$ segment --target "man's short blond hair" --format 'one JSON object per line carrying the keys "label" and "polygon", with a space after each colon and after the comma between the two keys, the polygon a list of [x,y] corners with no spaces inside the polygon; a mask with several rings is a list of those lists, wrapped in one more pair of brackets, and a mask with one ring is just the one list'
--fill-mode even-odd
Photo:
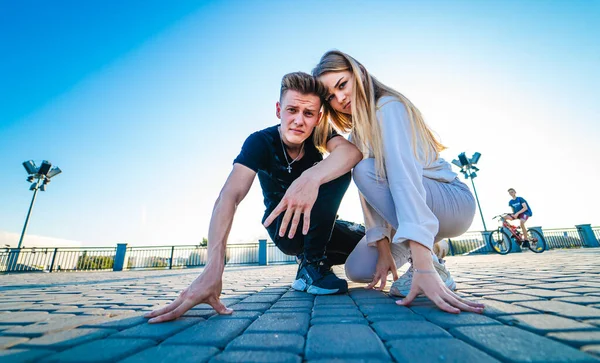
{"label": "man's short blond hair", "polygon": [[313,94],[319,97],[322,105],[325,100],[327,90],[323,83],[318,80],[314,77],[304,72],[292,72],[294,73],[289,73],[283,76],[281,83],[280,96],[280,103],[286,91],[292,90],[303,94]]}

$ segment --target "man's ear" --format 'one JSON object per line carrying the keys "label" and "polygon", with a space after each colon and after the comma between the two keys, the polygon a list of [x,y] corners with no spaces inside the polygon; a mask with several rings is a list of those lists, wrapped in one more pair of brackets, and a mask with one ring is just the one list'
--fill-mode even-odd
{"label": "man's ear", "polygon": [[319,110],[318,119],[317,125],[319,125],[322,121],[323,117],[323,113],[324,112],[320,111]]}
{"label": "man's ear", "polygon": [[279,101],[277,102],[276,103],[276,115],[278,119],[281,119],[281,105]]}

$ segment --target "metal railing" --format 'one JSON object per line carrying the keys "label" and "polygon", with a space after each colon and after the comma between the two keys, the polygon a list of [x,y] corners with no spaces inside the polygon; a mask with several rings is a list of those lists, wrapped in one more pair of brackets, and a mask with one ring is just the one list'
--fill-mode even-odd
{"label": "metal railing", "polygon": [[112,247],[82,248],[60,248],[36,248],[6,249],[0,250],[0,272],[38,272],[98,270],[112,270],[113,268],[116,248]]}
{"label": "metal railing", "polygon": [[585,246],[583,239],[582,241],[580,234],[576,228],[567,228],[565,229],[544,229],[543,232],[547,245],[547,248],[577,248]]}
{"label": "metal railing", "polygon": [[[85,248],[42,248],[0,249],[0,272],[44,272],[104,270],[171,269],[205,266],[208,261],[207,246],[162,246],[128,247],[124,244],[119,244],[117,248],[111,247]],[[264,243],[261,248],[259,243],[227,245],[224,263],[232,265],[284,264],[297,262],[295,256],[284,255],[272,242]],[[548,249],[589,247],[598,245],[583,239],[600,240],[600,227],[588,227],[582,232],[576,228],[544,229],[543,234],[546,240]],[[468,232],[458,237],[449,239],[450,255],[481,254],[493,252],[485,235],[491,232]]]}
{"label": "metal railing", "polygon": [[458,237],[449,239],[450,255],[476,254],[477,253],[488,253],[493,252],[487,240],[486,240],[481,232],[468,232]]}

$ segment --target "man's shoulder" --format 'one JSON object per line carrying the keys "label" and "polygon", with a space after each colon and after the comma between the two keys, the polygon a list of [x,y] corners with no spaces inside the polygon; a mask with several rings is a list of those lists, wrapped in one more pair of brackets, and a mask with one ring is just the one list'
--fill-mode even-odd
{"label": "man's shoulder", "polygon": [[275,138],[278,133],[278,125],[268,127],[264,129],[256,131],[251,134],[247,137],[247,141],[248,140],[256,142],[265,142],[271,141]]}

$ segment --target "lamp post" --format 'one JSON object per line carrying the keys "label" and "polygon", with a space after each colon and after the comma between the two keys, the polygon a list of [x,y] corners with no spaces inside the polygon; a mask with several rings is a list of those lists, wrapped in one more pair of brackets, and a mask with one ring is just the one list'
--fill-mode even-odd
{"label": "lamp post", "polygon": [[480,170],[475,166],[476,165],[481,155],[479,152],[475,152],[470,159],[466,157],[465,152],[463,152],[458,155],[458,160],[453,160],[452,163],[460,168],[460,170],[463,174],[466,179],[471,179],[472,185],[476,200],[479,210],[485,232],[487,229],[481,208],[475,186],[473,179],[477,176],[476,172]]}
{"label": "lamp post", "polygon": [[38,168],[33,160],[28,160],[22,164],[29,175],[26,180],[31,183],[30,190],[34,191],[33,195],[27,215],[17,248],[20,250],[28,224],[28,223],[38,190],[45,191],[47,185],[50,181],[51,178],[61,173],[61,169],[57,167],[52,167],[52,163],[44,160]]}

